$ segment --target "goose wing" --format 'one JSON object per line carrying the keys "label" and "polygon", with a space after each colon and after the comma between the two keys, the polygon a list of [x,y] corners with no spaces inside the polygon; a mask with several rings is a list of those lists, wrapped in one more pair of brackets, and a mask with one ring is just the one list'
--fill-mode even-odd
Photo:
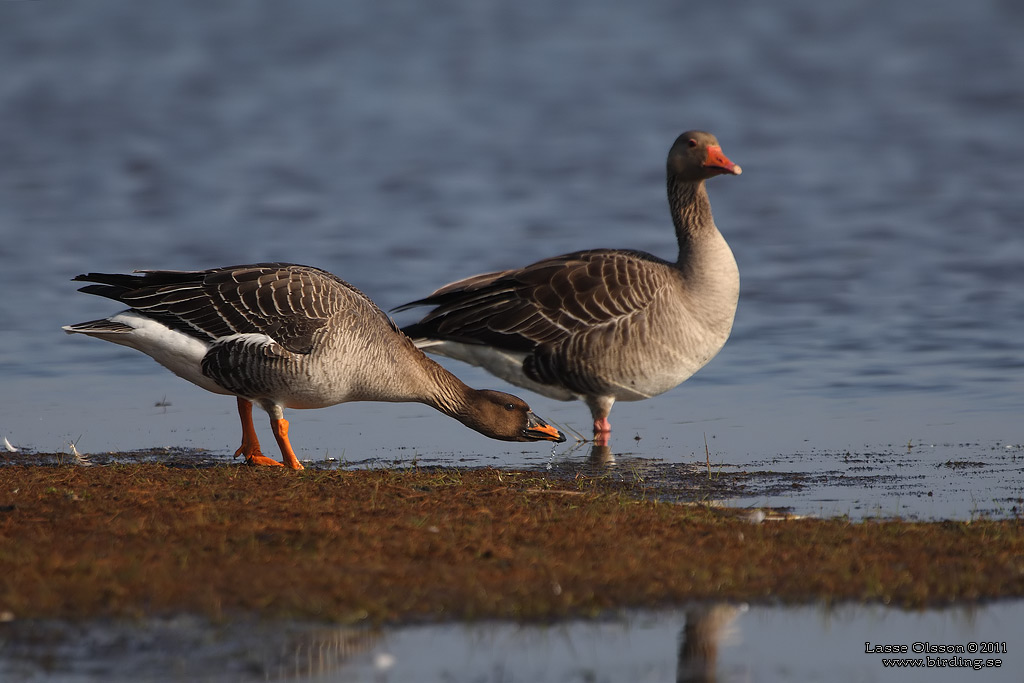
{"label": "goose wing", "polygon": [[671,265],[643,252],[615,250],[588,250],[542,260],[524,268],[474,276],[446,285],[426,298],[401,306],[398,311],[417,306],[435,306],[423,319],[402,329],[411,338],[439,339],[490,346],[502,350],[528,353],[523,369],[538,382],[562,384],[585,394],[603,389],[598,369],[592,366],[595,352],[607,348],[619,348],[646,328],[649,307],[672,286]]}
{"label": "goose wing", "polygon": [[113,299],[174,329],[209,342],[239,334],[265,334],[290,352],[305,354],[312,350],[316,334],[334,314],[355,304],[367,307],[393,325],[384,313],[364,294],[336,276],[316,268],[282,263],[262,263],[196,271],[142,270],[132,274],[91,273],[78,276],[75,280],[95,283],[79,290]]}

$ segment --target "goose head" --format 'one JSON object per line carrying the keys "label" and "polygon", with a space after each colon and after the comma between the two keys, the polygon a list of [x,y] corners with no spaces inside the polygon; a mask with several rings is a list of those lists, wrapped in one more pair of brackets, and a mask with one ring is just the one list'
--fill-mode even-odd
{"label": "goose head", "polygon": [[739,175],[742,171],[740,166],[730,161],[724,154],[719,143],[714,135],[701,131],[688,131],[681,134],[676,140],[669,152],[667,164],[669,176],[683,181],[696,182],[722,174],[730,174]]}
{"label": "goose head", "polygon": [[478,390],[474,394],[465,411],[459,418],[466,425],[492,438],[508,441],[531,441],[546,440],[564,443],[565,437],[561,432],[533,413],[526,402],[511,394],[489,390]]}

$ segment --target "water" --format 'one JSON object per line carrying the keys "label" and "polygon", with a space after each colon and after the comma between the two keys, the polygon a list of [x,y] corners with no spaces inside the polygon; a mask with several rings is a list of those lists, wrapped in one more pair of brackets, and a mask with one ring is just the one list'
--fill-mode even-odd
{"label": "water", "polygon": [[[927,468],[1022,443],[1024,303],[1023,270],[1024,41],[1019,40],[1024,10],[1010,2],[854,3],[841,7],[791,1],[682,8],[676,3],[471,3],[388,10],[371,3],[180,3],[158,8],[103,1],[59,11],[32,3],[4,3],[0,10],[0,152],[0,279],[7,295],[0,300],[0,436],[25,449],[86,452],[182,445],[230,454],[238,440],[232,402],[201,393],[130,350],[58,333],[59,325],[108,315],[116,305],[79,294],[68,280],[79,272],[153,267],[190,269],[270,259],[315,264],[339,273],[389,309],[461,276],[589,246],[635,247],[671,258],[675,251],[664,195],[663,160],[671,140],[686,127],[710,128],[746,173],[710,182],[714,213],[741,266],[743,289],[734,335],[718,358],[686,384],[655,400],[615,406],[614,452],[673,464],[701,458],[707,434],[720,464],[742,466],[797,452],[804,472],[820,469],[816,452],[875,451],[915,442],[944,450]],[[513,447],[485,439],[420,406],[348,406],[291,415],[296,446],[308,460],[386,458],[402,450],[453,461],[520,466],[545,454],[543,446]],[[586,408],[526,394],[539,415],[586,432]],[[472,385],[511,389],[475,368],[446,364]],[[936,513],[962,517],[963,505]],[[866,508],[880,503],[865,491]]]}
{"label": "water", "polygon": [[[188,617],[127,622],[103,621],[86,626],[42,621],[20,626],[16,633],[0,624],[0,675],[7,681],[78,683],[129,681],[307,681],[311,682],[372,681],[378,683],[472,682],[601,683],[612,681],[710,683],[846,681],[1019,681],[1022,660],[1017,634],[1022,626],[1019,602],[976,607],[913,611],[867,606],[779,608],[741,605],[695,605],[678,612],[630,612],[597,620],[560,622],[548,625],[489,623],[404,626],[379,630],[305,623],[281,625],[247,620],[231,620],[216,624]],[[896,658],[932,660],[933,666],[892,671],[881,660],[890,656],[865,652],[866,644],[907,646]],[[964,654],[914,652],[928,647],[924,644],[964,647]],[[968,667],[936,666],[936,658],[958,661]]]}
{"label": "water", "polygon": [[[733,336],[719,357],[686,384],[654,400],[615,406],[611,448],[618,466],[676,467],[705,461],[704,438],[716,467],[793,472],[811,482],[799,490],[735,503],[782,505],[804,514],[896,514],[924,518],[1018,515],[1022,495],[1024,263],[1024,8],[1010,0],[825,3],[791,0],[770,3],[448,2],[403,6],[370,2],[131,3],[94,0],[58,8],[50,3],[0,3],[0,367],[0,438],[26,450],[92,452],[169,446],[202,449],[225,461],[239,443],[233,401],[198,391],[131,350],[59,333],[60,325],[109,315],[111,302],[76,293],[70,278],[83,271],[207,267],[269,259],[314,264],[346,277],[387,309],[416,298],[455,278],[586,247],[631,247],[672,258],[674,247],[664,193],[664,156],[675,135],[687,128],[711,129],[745,174],[709,183],[715,217],[739,261],[744,286]],[[297,450],[310,461],[559,467],[587,460],[587,450],[491,442],[421,405],[350,405],[289,415]],[[539,415],[585,430],[587,409],[524,393]],[[474,368],[445,363],[472,385],[511,389]]]}

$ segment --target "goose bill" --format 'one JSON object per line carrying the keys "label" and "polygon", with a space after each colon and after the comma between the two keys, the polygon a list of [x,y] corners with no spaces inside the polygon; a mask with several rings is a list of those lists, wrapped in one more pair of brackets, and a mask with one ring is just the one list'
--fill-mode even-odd
{"label": "goose bill", "polygon": [[738,175],[743,172],[740,166],[730,161],[724,154],[719,146],[710,145],[707,149],[707,156],[703,166],[721,171],[723,173],[728,173]]}
{"label": "goose bill", "polygon": [[565,436],[558,430],[550,425],[531,412],[528,415],[528,424],[523,433],[525,437],[531,440],[548,440],[561,443],[566,440]]}

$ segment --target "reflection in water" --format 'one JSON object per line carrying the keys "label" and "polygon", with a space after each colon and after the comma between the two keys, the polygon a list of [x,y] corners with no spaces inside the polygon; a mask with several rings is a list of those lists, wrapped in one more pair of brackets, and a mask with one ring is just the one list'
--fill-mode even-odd
{"label": "reflection in water", "polygon": [[[49,683],[109,683],[149,681],[205,681],[210,683],[378,681],[384,683],[523,681],[563,683],[570,681],[666,681],[726,683],[757,681],[835,680],[838,671],[848,680],[881,680],[882,660],[864,655],[864,641],[946,643],[1000,641],[1024,628],[1024,600],[994,602],[963,608],[904,610],[879,605],[735,606],[723,604],[691,606],[684,611],[624,612],[615,618],[561,621],[554,624],[487,622],[405,625],[378,631],[311,623],[238,618],[215,622],[188,616],[126,620],[37,621],[29,620],[0,623],[0,681],[45,681]],[[979,680],[1020,682],[1020,656],[1008,651],[1000,668],[987,669]],[[899,676],[899,680],[966,680],[962,676],[944,677],[929,669],[924,677]],[[282,640],[289,644],[282,648],[265,646]]]}
{"label": "reflection in water", "polygon": [[608,467],[614,466],[616,463],[615,456],[609,445],[601,445],[593,444],[588,458],[588,462],[595,470],[599,470]]}
{"label": "reflection in water", "polygon": [[[568,468],[579,470],[587,474],[599,474],[616,465],[616,457],[609,446],[596,443],[588,439],[581,440],[579,439],[564,450],[553,456],[552,460],[546,463],[545,467],[546,471],[556,471]],[[590,444],[590,449],[585,462],[581,468],[579,458],[587,444]],[[564,429],[559,425],[559,429]],[[557,456],[557,461],[553,459]]]}
{"label": "reflection in water", "polygon": [[[330,629],[319,629],[299,634],[288,640],[277,657],[265,664],[263,673],[268,681],[285,681],[318,678],[337,673],[356,656],[369,652],[375,648],[380,638],[380,632],[346,627]],[[379,655],[375,661],[382,662],[385,655]]]}
{"label": "reflection in water", "polygon": [[[378,631],[349,627],[328,628],[312,624],[239,618],[217,623],[186,614],[172,617],[131,620],[92,619],[77,621],[45,620],[17,620],[0,624],[0,681],[46,681],[50,683],[105,683],[151,681],[267,681],[348,680],[348,671],[362,668],[366,662],[375,673],[385,671],[392,658],[379,652],[372,660],[360,657],[377,649],[382,634]],[[278,641],[284,642],[280,647],[266,645]]]}
{"label": "reflection in water", "polygon": [[[266,666],[264,673],[269,681],[285,681],[324,676],[340,672],[355,656],[369,652],[376,648],[380,640],[380,632],[348,628],[314,630],[296,637],[286,647],[274,668]],[[696,606],[686,611],[684,627],[680,633],[676,677],[677,683],[714,683],[722,679],[718,675],[718,648],[737,634],[735,621],[748,607],[722,603]],[[390,654],[377,652],[372,665],[378,674],[384,674],[394,661]]]}
{"label": "reflection in water", "polygon": [[686,622],[680,638],[676,683],[713,683],[719,679],[716,675],[719,645],[735,633],[733,622],[738,615],[745,610],[745,606],[719,604],[691,609],[686,612]]}

